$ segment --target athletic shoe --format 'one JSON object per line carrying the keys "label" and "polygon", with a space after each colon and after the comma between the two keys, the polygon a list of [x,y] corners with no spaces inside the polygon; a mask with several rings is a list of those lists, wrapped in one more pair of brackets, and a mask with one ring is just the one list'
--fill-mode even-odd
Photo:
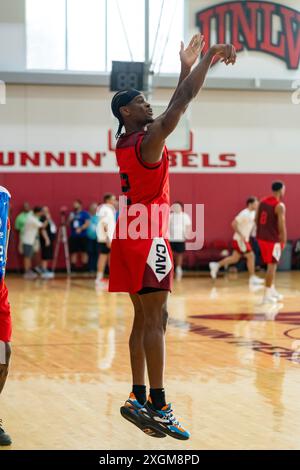
{"label": "athletic shoe", "polygon": [[255,275],[252,275],[249,279],[249,284],[254,285],[263,285],[265,281],[259,277]]}
{"label": "athletic shoe", "polygon": [[95,282],[95,286],[96,290],[108,291],[108,282],[102,279],[100,279],[96,278]]}
{"label": "athletic shoe", "polygon": [[139,411],[144,407],[138,401],[135,396],[134,393],[130,393],[129,397],[126,401],[124,405],[120,408],[120,412],[123,417],[130,422],[135,425],[140,429],[146,434],[152,437],[161,438],[166,437],[166,434],[158,429],[154,428],[150,422],[150,424],[146,423],[144,419],[140,416]]}
{"label": "athletic shoe", "polygon": [[43,272],[41,276],[41,278],[45,280],[52,279],[54,278],[54,273],[51,271],[46,270],[44,271]]}
{"label": "athletic shoe", "polygon": [[37,279],[38,275],[34,272],[31,270],[30,270],[26,272],[23,276],[24,279],[29,280],[33,280]]}
{"label": "athletic shoe", "polygon": [[144,423],[150,425],[155,429],[162,432],[167,434],[172,437],[176,439],[183,440],[188,440],[190,437],[190,433],[182,427],[178,420],[174,417],[173,411],[170,404],[166,405],[160,410],[155,410],[149,398],[147,403],[138,412],[140,416],[142,416]]}
{"label": "athletic shoe", "polygon": [[32,270],[39,275],[42,275],[44,271],[43,270],[43,269],[37,266],[38,267],[36,267]]}
{"label": "athletic shoe", "polygon": [[175,272],[176,276],[176,280],[180,281],[181,280],[183,275],[183,271],[181,267],[179,266],[177,266]]}
{"label": "athletic shoe", "polygon": [[251,293],[255,293],[259,291],[261,291],[261,288],[262,290],[264,286],[263,285],[259,285],[251,284],[249,281],[249,290]]}
{"label": "athletic shoe", "polygon": [[12,441],[9,435],[5,433],[5,432],[2,426],[2,420],[0,420],[0,446],[8,446],[12,444]]}
{"label": "athletic shoe", "polygon": [[274,286],[270,289],[272,289],[272,297],[273,297],[278,301],[279,301],[283,300],[284,296],[282,294],[278,293]]}
{"label": "athletic shoe", "polygon": [[212,278],[212,279],[216,279],[217,278],[217,274],[219,270],[219,263],[217,262],[210,262],[209,264],[210,274]]}

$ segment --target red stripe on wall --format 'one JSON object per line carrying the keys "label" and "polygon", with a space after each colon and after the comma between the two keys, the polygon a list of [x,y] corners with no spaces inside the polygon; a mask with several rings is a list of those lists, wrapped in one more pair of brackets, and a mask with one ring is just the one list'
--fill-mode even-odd
{"label": "red stripe on wall", "polygon": [[[217,239],[230,240],[232,235],[231,222],[235,215],[243,208],[245,201],[249,195],[255,195],[261,197],[269,193],[272,181],[279,179],[285,181],[287,188],[285,200],[287,207],[287,216],[288,238],[294,240],[300,237],[300,227],[298,203],[300,193],[299,186],[299,175],[253,174],[201,174],[171,174],[170,178],[172,202],[176,200],[194,204],[201,203],[205,205],[205,239],[209,242]],[[81,198],[86,209],[91,202],[101,202],[104,192],[113,192],[120,195],[120,182],[118,174],[67,174],[27,174],[15,173],[13,174],[0,175],[0,184],[8,188],[12,195],[12,205],[11,218],[14,223],[15,216],[20,212],[23,202],[27,201],[32,205],[48,205],[57,224],[59,223],[59,217],[60,207],[65,205],[71,210],[73,199]],[[13,237],[9,250],[9,259],[8,268],[14,269],[20,267],[20,260],[17,255],[17,242],[16,235],[12,233]]]}

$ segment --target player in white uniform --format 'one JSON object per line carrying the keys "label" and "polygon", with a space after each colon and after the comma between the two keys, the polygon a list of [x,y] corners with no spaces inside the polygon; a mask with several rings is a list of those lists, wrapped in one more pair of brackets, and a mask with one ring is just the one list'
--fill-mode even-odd
{"label": "player in white uniform", "polygon": [[255,275],[255,257],[250,242],[249,242],[251,233],[255,227],[255,221],[256,211],[258,207],[258,199],[255,197],[249,197],[247,201],[247,207],[240,212],[235,218],[232,223],[232,226],[234,230],[233,243],[233,253],[219,262],[213,262],[209,263],[211,278],[216,279],[219,269],[234,264],[238,263],[241,257],[245,257],[247,262],[247,266],[249,274],[249,283],[253,285],[258,285],[263,284],[264,281]]}

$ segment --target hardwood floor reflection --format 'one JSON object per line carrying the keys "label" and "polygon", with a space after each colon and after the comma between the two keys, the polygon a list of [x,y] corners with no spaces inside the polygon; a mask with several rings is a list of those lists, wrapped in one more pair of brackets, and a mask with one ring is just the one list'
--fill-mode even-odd
{"label": "hardwood floor reflection", "polygon": [[167,398],[174,403],[176,414],[193,435],[189,442],[179,442],[169,438],[158,440],[148,437],[120,417],[119,407],[130,391],[130,378],[128,342],[133,310],[126,294],[95,293],[93,280],[79,279],[29,282],[15,277],[8,278],[14,325],[13,354],[10,375],[4,392],[0,399],[0,415],[14,441],[12,449],[299,449],[300,393],[300,273],[279,273],[278,288],[285,296],[283,303],[273,306],[260,305],[262,291],[250,292],[245,275],[218,279],[215,285],[206,277],[183,279],[182,283],[176,283],[169,302],[170,321],[167,339],[167,366],[166,380]]}

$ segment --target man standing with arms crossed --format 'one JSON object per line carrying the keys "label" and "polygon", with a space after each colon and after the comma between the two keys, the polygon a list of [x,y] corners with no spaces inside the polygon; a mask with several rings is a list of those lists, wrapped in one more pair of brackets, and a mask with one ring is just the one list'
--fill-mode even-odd
{"label": "man standing with arms crossed", "polygon": [[[164,210],[157,215],[153,215],[157,207],[169,208],[169,178],[168,171],[169,163],[165,140],[174,130],[190,102],[196,97],[202,86],[213,59],[217,56],[227,65],[235,63],[236,55],[235,48],[231,45],[220,44],[211,47],[197,66],[191,71],[192,66],[198,58],[204,46],[203,37],[197,34],[192,39],[187,49],[181,43],[181,73],[178,85],[165,112],[155,119],[149,104],[141,93],[136,90],[121,91],[114,96],[111,105],[113,113],[119,121],[116,152],[120,174],[123,194],[127,197],[127,207],[120,213],[111,249],[111,262],[109,292],[128,292],[134,308],[134,321],[129,343],[133,384],[132,391],[129,398],[121,408],[121,415],[152,437],[165,437],[167,434],[174,438],[184,440],[189,439],[190,435],[180,424],[175,417],[171,405],[166,403],[164,385],[165,347],[165,333],[167,321],[167,301],[172,281],[172,256],[169,242],[167,238],[168,224],[168,211]],[[131,237],[130,229],[137,219],[136,215],[141,207],[147,227],[146,236]],[[150,394],[146,403],[146,392],[145,377],[146,363],[150,385]],[[125,219],[125,233],[120,234]],[[124,125],[126,134],[120,135]],[[153,227],[156,233],[153,237]]]}

